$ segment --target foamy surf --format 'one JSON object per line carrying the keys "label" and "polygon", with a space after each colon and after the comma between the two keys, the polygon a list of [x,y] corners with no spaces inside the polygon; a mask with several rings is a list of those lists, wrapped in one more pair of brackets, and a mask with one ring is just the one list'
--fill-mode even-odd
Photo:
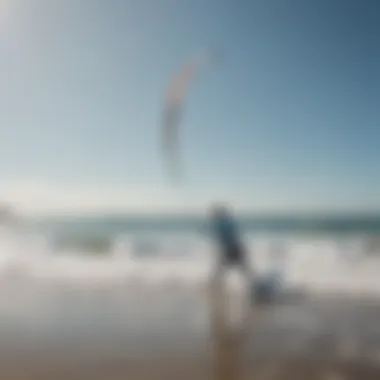
{"label": "foamy surf", "polygon": [[[0,281],[3,285],[7,281],[31,282],[94,286],[98,284],[123,284],[127,287],[146,287],[154,290],[167,287],[205,287],[212,273],[215,259],[213,252],[212,242],[201,238],[195,234],[163,234],[157,233],[137,238],[131,234],[120,236],[112,240],[107,252],[93,254],[75,246],[64,250],[58,248],[46,235],[34,233],[24,233],[3,229],[0,233]],[[251,263],[262,273],[278,270],[282,271],[285,287],[300,287],[317,292],[342,292],[373,295],[380,296],[380,282],[378,275],[380,268],[380,260],[374,252],[369,256],[365,249],[365,239],[360,237],[343,240],[332,237],[282,237],[280,241],[277,236],[254,237],[248,234],[246,238],[250,253]],[[238,275],[228,282],[231,288],[240,289],[242,278]]]}

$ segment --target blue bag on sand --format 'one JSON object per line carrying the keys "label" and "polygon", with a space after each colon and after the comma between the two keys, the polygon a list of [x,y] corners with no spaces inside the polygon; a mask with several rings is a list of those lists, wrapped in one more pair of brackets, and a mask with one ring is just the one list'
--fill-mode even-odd
{"label": "blue bag on sand", "polygon": [[255,303],[267,303],[273,301],[276,296],[279,292],[281,288],[281,275],[278,273],[272,273],[261,277],[254,281],[252,285],[252,296]]}

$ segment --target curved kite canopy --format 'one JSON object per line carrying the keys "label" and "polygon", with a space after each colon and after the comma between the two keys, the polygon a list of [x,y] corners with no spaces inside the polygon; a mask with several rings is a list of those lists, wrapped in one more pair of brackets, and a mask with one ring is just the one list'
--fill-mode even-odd
{"label": "curved kite canopy", "polygon": [[178,146],[179,144],[178,137],[182,114],[183,109],[187,94],[190,86],[200,70],[215,58],[214,54],[207,53],[196,57],[185,64],[173,78],[167,92],[165,104],[163,126],[163,149],[169,165],[171,169],[171,174],[177,177],[180,173],[180,169],[178,153]]}

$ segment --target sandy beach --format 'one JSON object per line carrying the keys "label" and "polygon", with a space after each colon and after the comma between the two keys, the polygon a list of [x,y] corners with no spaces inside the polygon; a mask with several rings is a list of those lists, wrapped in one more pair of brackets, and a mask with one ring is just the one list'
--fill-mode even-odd
{"label": "sandy beach", "polygon": [[12,291],[12,300],[9,296],[10,289],[1,297],[2,305],[0,317],[0,379],[7,379],[171,379],[312,379],[380,379],[380,304],[373,301],[339,297],[300,297],[269,306],[247,310],[242,307],[240,317],[233,322],[228,311],[228,304],[223,304],[220,299],[200,291],[179,289],[162,290],[146,289],[127,291],[122,286],[86,287],[47,286],[34,284],[34,288],[16,286]]}

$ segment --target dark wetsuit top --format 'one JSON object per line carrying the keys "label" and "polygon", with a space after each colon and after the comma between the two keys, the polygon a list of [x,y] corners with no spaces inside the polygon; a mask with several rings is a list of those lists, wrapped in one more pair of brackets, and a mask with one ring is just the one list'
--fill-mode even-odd
{"label": "dark wetsuit top", "polygon": [[220,245],[222,257],[223,261],[229,264],[235,264],[242,263],[244,258],[243,255],[243,251],[236,223],[232,218],[225,217],[215,220],[214,221],[214,232],[218,241]]}

